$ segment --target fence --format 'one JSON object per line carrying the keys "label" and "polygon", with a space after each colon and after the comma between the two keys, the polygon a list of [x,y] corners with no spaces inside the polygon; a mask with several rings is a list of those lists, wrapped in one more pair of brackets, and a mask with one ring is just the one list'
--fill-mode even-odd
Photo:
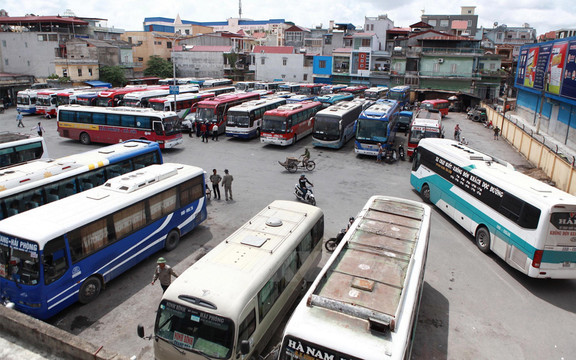
{"label": "fence", "polygon": [[546,138],[537,134],[530,128],[521,123],[510,118],[497,111],[487,104],[483,104],[487,111],[487,117],[495,126],[499,126],[501,130],[500,135],[510,143],[534,165],[543,170],[550,179],[555,183],[556,187],[575,196],[576,194],[575,158],[569,159],[559,151],[557,145],[550,143],[546,143]]}

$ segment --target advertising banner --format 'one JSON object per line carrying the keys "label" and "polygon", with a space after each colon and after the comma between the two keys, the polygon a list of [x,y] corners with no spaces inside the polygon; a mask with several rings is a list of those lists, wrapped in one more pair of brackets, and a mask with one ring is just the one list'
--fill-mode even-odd
{"label": "advertising banner", "polygon": [[546,87],[546,91],[554,94],[559,95],[563,77],[566,54],[568,46],[567,41],[562,43],[555,43],[552,48],[548,68],[548,77]]}
{"label": "advertising banner", "polygon": [[576,99],[576,41],[570,41],[567,46],[566,62],[564,69],[564,74],[561,86],[560,95],[572,99]]}

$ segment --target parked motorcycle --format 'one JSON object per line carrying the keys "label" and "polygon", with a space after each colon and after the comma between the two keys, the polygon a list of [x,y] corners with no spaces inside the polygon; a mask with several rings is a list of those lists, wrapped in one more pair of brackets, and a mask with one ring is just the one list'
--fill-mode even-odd
{"label": "parked motorcycle", "polygon": [[401,161],[405,161],[405,152],[404,148],[402,144],[401,143],[398,147],[398,154],[399,158]]}
{"label": "parked motorcycle", "polygon": [[297,198],[301,201],[308,203],[315,206],[316,202],[315,197],[311,188],[307,188],[307,190],[306,195],[304,195],[299,185],[300,184],[296,184],[294,189],[294,193]]}
{"label": "parked motorcycle", "polygon": [[329,252],[333,252],[339,244],[343,238],[349,228],[350,228],[354,221],[354,217],[350,217],[348,227],[345,229],[341,229],[339,233],[338,233],[336,237],[328,239],[325,243],[325,249]]}
{"label": "parked motorcycle", "polygon": [[385,153],[384,160],[385,163],[393,163],[398,160],[398,155],[396,149],[395,149],[391,146],[389,146],[386,151]]}

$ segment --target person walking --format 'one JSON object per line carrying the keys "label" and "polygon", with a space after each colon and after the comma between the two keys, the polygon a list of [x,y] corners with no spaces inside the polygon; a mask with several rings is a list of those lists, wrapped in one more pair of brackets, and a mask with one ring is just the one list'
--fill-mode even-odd
{"label": "person walking", "polygon": [[233,200],[231,186],[233,180],[234,180],[232,175],[230,175],[228,169],[225,169],[224,172],[225,174],[222,180],[222,184],[224,188],[226,201],[228,201],[228,199]]}
{"label": "person walking", "polygon": [[499,138],[500,128],[497,126],[495,126],[493,130],[494,132],[494,140],[498,140]]}
{"label": "person walking", "polygon": [[204,121],[201,125],[201,130],[202,142],[208,142],[208,130],[207,126],[205,122]]}
{"label": "person walking", "polygon": [[460,129],[459,124],[456,124],[456,125],[454,129],[454,139],[458,141],[460,140],[461,128]]}
{"label": "person walking", "polygon": [[166,261],[162,256],[157,260],[157,264],[151,285],[154,285],[156,280],[160,279],[160,283],[164,293],[171,283],[171,278],[173,275],[176,279],[178,277],[177,273],[168,265],[167,266]]}
{"label": "person walking", "polygon": [[16,117],[17,123],[18,121],[17,126],[19,127],[23,127],[23,128],[25,127],[22,121],[23,120],[23,116],[21,112],[19,110],[18,113]]}
{"label": "person walking", "polygon": [[217,124],[218,123],[214,123],[213,127],[212,128],[212,140],[218,141],[219,132],[219,128]]}
{"label": "person walking", "polygon": [[219,188],[219,184],[222,179],[222,177],[218,174],[216,169],[213,169],[213,174],[211,175],[210,176],[209,180],[211,181],[214,195],[214,199],[216,199],[220,200],[221,197]]}
{"label": "person walking", "polygon": [[38,122],[37,126],[33,127],[32,130],[36,130],[38,135],[38,136],[42,136],[44,131],[45,131],[43,127],[41,126],[41,122]]}

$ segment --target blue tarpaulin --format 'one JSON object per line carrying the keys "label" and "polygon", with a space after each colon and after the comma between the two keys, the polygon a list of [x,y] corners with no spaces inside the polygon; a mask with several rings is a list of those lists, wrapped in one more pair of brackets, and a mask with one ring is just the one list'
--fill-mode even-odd
{"label": "blue tarpaulin", "polygon": [[85,83],[93,87],[102,87],[111,88],[113,84],[100,81],[86,81]]}

